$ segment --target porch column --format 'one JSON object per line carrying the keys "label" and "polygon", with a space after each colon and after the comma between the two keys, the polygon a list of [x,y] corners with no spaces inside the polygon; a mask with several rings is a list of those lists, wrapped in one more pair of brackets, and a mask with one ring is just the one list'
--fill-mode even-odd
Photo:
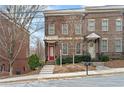
{"label": "porch column", "polygon": [[101,54],[100,47],[100,38],[98,38],[98,55]]}
{"label": "porch column", "polygon": [[49,60],[49,44],[48,42],[47,51],[47,60]]}

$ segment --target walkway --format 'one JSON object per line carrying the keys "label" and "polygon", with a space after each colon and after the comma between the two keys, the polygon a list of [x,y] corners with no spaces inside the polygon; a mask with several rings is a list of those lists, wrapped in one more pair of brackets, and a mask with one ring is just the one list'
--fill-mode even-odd
{"label": "walkway", "polygon": [[97,65],[96,70],[106,70],[111,69],[111,68],[104,66],[98,66]]}
{"label": "walkway", "polygon": [[54,66],[55,65],[45,65],[41,70],[40,74],[39,72],[40,75],[49,74],[53,74]]}

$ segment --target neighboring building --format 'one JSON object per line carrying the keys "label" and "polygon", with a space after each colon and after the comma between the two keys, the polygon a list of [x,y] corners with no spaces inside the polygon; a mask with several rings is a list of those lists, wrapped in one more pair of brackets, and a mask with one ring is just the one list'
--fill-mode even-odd
{"label": "neighboring building", "polygon": [[[11,38],[9,34],[12,34],[7,32],[8,31],[16,30],[17,33],[12,33],[17,35],[15,36],[19,37],[14,41],[14,40],[13,38],[13,42],[16,42],[14,43],[15,45],[13,46],[17,46],[14,49],[15,53],[14,54],[16,55],[17,50],[19,47],[20,46],[21,46],[21,49],[17,56],[13,65],[13,72],[14,74],[21,73],[19,74],[27,73],[29,70],[28,63],[29,47],[29,35],[28,31],[27,31],[23,28],[21,28],[17,23],[16,27],[14,24],[5,14],[1,13],[0,14],[0,35],[1,33],[0,38],[1,36],[0,40],[0,44],[2,40],[3,39],[1,39],[4,34],[5,38],[5,41],[6,45],[9,45],[9,41]],[[9,72],[9,64],[7,60],[3,58],[4,57],[7,57],[7,54],[4,49],[3,51],[1,47],[0,49],[0,54],[1,54],[4,56],[2,58],[0,55],[0,73],[3,72]],[[24,34],[26,38],[24,40],[22,44],[22,47],[20,44],[21,40],[22,41]],[[8,49],[7,51],[9,52],[12,51]],[[2,45],[1,43],[0,45]]]}
{"label": "neighboring building", "polygon": [[124,31],[123,27],[124,19],[124,6],[101,6],[97,7],[86,7],[85,9],[71,10],[49,10],[44,12],[45,18],[45,52],[46,60],[51,61],[56,59],[60,54],[60,50],[62,51],[62,55],[72,55],[74,52],[75,54],[76,55],[81,55],[86,52],[89,52],[92,58],[96,58],[99,54],[103,53],[110,56],[111,57],[122,57],[124,53]]}

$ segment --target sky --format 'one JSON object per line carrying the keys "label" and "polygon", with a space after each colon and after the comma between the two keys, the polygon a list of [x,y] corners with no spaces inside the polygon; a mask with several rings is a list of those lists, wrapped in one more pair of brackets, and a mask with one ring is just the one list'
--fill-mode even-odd
{"label": "sky", "polygon": [[48,5],[48,10],[52,10],[65,9],[69,9],[82,8],[82,5],[50,5],[49,7]]}

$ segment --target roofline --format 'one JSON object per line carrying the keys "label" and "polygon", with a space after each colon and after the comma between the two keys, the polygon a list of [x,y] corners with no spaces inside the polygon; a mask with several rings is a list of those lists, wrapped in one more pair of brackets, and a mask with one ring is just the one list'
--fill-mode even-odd
{"label": "roofline", "polygon": [[88,13],[99,13],[103,12],[101,13],[110,12],[121,12],[121,10],[105,10],[107,11],[102,10],[98,11],[96,10],[92,11],[91,10],[87,11],[83,11],[76,13],[75,12],[71,13],[60,13],[62,12],[55,13],[57,12],[49,13],[44,13],[44,16],[63,16],[66,15],[64,16],[75,15],[82,15]]}
{"label": "roofline", "polygon": [[107,10],[108,9],[113,10],[117,10],[124,9],[124,5],[106,5],[104,6],[91,6],[85,7],[85,9],[96,10]]}
{"label": "roofline", "polygon": [[71,9],[57,10],[48,10],[44,11],[44,15],[47,16],[57,16],[70,15],[74,15],[79,14],[77,15],[81,14],[85,13],[83,14],[88,13],[94,13],[109,12],[119,12],[120,11],[121,12],[122,11],[123,13],[124,9],[124,5],[118,6],[120,5],[111,5],[113,6],[109,5],[105,5],[107,6],[93,6],[82,8],[78,9],[80,8],[76,9]]}

